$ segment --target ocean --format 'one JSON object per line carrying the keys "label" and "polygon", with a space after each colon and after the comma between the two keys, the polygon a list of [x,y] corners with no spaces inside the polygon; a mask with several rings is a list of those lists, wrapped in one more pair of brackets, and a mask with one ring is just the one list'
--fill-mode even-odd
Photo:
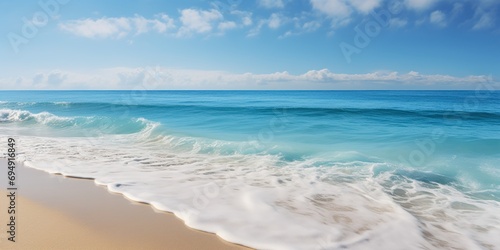
{"label": "ocean", "polygon": [[189,227],[215,233],[225,240],[261,249],[500,249],[500,92],[485,90],[472,91],[126,91],[0,91],[0,133],[2,154],[6,156],[7,138],[12,137],[17,141],[18,158],[30,167],[68,176],[94,178],[96,183],[136,201],[148,203],[157,209],[171,212],[183,220]]}

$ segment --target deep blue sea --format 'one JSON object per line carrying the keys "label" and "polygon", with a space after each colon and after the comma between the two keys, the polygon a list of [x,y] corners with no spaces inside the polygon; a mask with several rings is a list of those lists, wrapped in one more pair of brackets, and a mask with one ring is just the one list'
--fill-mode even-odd
{"label": "deep blue sea", "polygon": [[0,91],[0,137],[16,137],[20,159],[31,167],[65,175],[94,178],[96,182],[137,201],[146,202],[158,209],[172,212],[191,227],[214,233],[229,241],[264,249],[500,249],[500,125],[500,91],[479,91]]}

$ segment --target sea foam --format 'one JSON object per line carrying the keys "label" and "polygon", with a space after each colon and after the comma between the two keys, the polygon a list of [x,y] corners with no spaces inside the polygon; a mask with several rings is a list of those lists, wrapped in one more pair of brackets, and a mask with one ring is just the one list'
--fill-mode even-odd
{"label": "sea foam", "polygon": [[[354,155],[347,151],[337,164],[323,165],[324,159],[310,159],[301,161],[285,162],[276,156],[207,153],[171,151],[177,146],[167,145],[168,141],[146,137],[142,132],[128,135],[110,135],[98,138],[47,138],[23,137],[19,139],[20,151],[27,152],[21,156],[28,166],[50,172],[73,176],[94,178],[96,183],[107,186],[110,191],[121,193],[132,200],[149,203],[157,209],[172,212],[191,227],[215,233],[227,240],[261,249],[363,249],[375,247],[386,249],[456,248],[461,249],[479,249],[486,246],[498,246],[500,241],[491,234],[500,233],[500,204],[496,201],[481,201],[470,198],[452,187],[433,182],[428,184],[407,177],[393,170],[378,172],[377,169],[392,169],[383,163],[344,160],[346,155]],[[456,238],[457,234],[469,236]]]}

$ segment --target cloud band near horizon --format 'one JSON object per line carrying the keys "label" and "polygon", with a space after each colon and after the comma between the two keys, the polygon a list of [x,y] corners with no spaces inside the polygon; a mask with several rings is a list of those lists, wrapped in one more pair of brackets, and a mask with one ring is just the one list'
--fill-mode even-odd
{"label": "cloud band near horizon", "polygon": [[6,78],[0,79],[0,88],[5,90],[28,89],[52,89],[56,90],[73,89],[100,89],[121,90],[132,89],[155,90],[170,90],[236,89],[249,90],[260,89],[264,90],[285,89],[392,89],[475,89],[479,86],[486,86],[492,89],[500,89],[500,82],[495,81],[491,76],[481,75],[473,75],[461,77],[446,75],[427,75],[412,71],[407,73],[391,72],[376,72],[360,74],[349,74],[335,73],[327,69],[317,70],[311,70],[303,74],[291,74],[285,71],[265,74],[243,73],[239,74],[221,71],[216,71],[164,68],[159,66],[131,68],[121,67],[101,69],[91,72],[82,72],[55,70],[44,72],[39,72],[30,76]]}

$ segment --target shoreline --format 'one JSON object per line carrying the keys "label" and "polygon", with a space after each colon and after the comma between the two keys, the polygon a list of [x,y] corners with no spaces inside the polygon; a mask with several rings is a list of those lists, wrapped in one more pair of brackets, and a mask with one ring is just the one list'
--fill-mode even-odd
{"label": "shoreline", "polygon": [[[9,215],[6,210],[0,213],[0,230],[5,233],[0,234],[0,249],[7,249],[76,249],[229,249],[251,249],[246,247],[225,241],[215,234],[194,229],[187,227],[184,222],[171,213],[156,210],[152,205],[133,201],[120,194],[113,193],[94,183],[85,178],[66,177],[59,174],[52,174],[28,167],[19,163],[16,167],[17,184],[16,211],[16,243],[7,240],[7,226]],[[4,192],[0,201],[7,209],[7,177],[0,180]],[[2,158],[0,162],[0,166],[6,167],[6,160]]]}

